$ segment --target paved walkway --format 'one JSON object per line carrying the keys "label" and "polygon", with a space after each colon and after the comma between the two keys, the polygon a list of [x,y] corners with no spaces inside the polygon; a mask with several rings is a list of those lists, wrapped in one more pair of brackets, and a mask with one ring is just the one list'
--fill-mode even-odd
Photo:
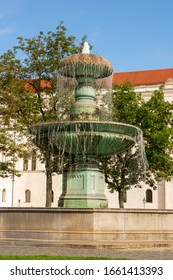
{"label": "paved walkway", "polygon": [[0,255],[35,255],[66,256],[75,256],[96,257],[119,258],[124,258],[134,260],[173,260],[173,248],[151,249],[120,249],[104,248],[100,249],[92,248],[77,248],[69,246],[44,246],[46,245],[40,246],[30,246],[8,245],[4,245],[3,246],[1,242],[0,249]]}

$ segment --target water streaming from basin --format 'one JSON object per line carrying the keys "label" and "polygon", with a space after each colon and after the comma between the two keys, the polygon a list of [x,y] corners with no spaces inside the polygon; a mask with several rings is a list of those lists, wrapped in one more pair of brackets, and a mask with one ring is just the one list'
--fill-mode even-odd
{"label": "water streaming from basin", "polygon": [[[76,83],[75,94],[75,101],[71,109],[71,115],[70,120],[66,120],[47,123],[37,124],[29,128],[29,132],[35,137],[34,141],[39,148],[46,150],[49,146],[58,156],[58,164],[62,170],[63,174],[63,190],[59,202],[59,207],[69,207],[84,208],[88,207],[95,208],[106,208],[108,204],[104,191],[105,184],[103,171],[99,168],[99,157],[123,152],[131,148],[137,143],[140,148],[141,159],[144,154],[142,135],[142,131],[138,128],[134,126],[122,123],[111,122],[111,102],[102,106],[100,97],[97,97],[95,83],[100,84],[100,79],[104,79],[111,76],[113,72],[113,68],[109,61],[102,57],[97,55],[89,54],[88,45],[85,45],[86,50],[79,54],[75,54],[65,58],[60,64],[58,70],[59,74],[67,78],[75,79]],[[107,108],[103,114],[99,113],[103,108]],[[111,101],[111,95],[109,90],[107,92]],[[104,96],[106,90],[105,86],[105,91],[100,95]],[[64,158],[68,159],[64,165]]]}

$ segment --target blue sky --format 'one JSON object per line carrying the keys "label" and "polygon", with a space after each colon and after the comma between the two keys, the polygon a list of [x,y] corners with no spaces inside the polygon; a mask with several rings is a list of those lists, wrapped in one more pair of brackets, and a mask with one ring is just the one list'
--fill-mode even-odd
{"label": "blue sky", "polygon": [[46,32],[50,30],[55,31],[55,28],[62,20],[67,29],[68,34],[76,37],[78,43],[83,35],[87,35],[89,43],[93,45],[92,53],[98,54],[105,57],[112,63],[114,70],[119,72],[152,69],[173,68],[173,0],[77,0],[50,0],[46,1],[42,0],[0,0],[0,55],[17,44],[16,37],[21,36],[27,38],[32,38],[41,31]]}

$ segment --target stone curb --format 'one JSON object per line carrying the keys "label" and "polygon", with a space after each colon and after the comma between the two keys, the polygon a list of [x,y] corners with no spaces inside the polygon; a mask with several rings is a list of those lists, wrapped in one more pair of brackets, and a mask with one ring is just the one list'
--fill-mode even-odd
{"label": "stone curb", "polygon": [[106,241],[98,242],[83,242],[75,241],[75,240],[70,242],[69,240],[58,241],[54,240],[55,241],[39,240],[27,240],[23,239],[19,240],[15,239],[0,239],[0,246],[17,246],[22,247],[20,246],[35,247],[59,247],[78,248],[99,249],[118,249],[116,250],[123,249],[127,249],[125,250],[131,249],[135,250],[136,249],[172,249],[173,251],[173,241],[135,241],[115,242],[110,242]]}

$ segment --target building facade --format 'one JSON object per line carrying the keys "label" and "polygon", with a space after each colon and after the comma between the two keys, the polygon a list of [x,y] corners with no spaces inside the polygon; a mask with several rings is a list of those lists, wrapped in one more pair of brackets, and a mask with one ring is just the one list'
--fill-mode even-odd
{"label": "building facade", "polygon": [[[25,158],[17,161],[16,165],[16,169],[19,170],[21,176],[12,178],[0,178],[0,207],[45,207],[46,195],[46,179],[44,166],[45,165],[34,157],[30,159]],[[135,87],[135,92],[140,92],[145,99],[148,100],[153,92],[162,86],[164,93],[165,101],[173,102],[173,68],[169,69],[151,70],[128,72],[124,72],[114,73],[113,78],[113,83],[121,84],[126,81],[130,81]],[[127,192],[124,198],[124,207],[129,208],[163,209],[173,209],[173,181],[169,182],[164,182],[159,183],[156,191],[145,185],[141,188],[133,188]],[[53,179],[52,202],[52,207],[58,207],[58,200],[62,190],[62,176],[60,175],[54,174]],[[118,197],[117,193],[111,194],[105,186],[105,193],[108,199],[108,208],[118,208]],[[5,161],[5,157],[2,153],[0,156],[0,161]]]}

